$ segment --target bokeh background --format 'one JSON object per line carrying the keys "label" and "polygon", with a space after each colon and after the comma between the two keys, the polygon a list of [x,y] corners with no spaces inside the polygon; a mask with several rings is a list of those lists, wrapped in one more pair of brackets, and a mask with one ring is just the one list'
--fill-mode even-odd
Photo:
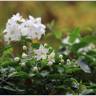
{"label": "bokeh background", "polygon": [[0,35],[2,38],[2,31],[3,31],[5,26],[8,19],[9,18],[14,14],[18,12],[22,14],[25,17],[27,17],[29,14],[35,17],[42,17],[42,22],[48,26],[46,34],[46,36],[40,41],[49,43],[51,45],[56,48],[60,45],[61,39],[62,38],[64,38],[72,29],[76,27],[80,27],[81,33],[84,34],[89,34],[96,31],[96,2],[86,1],[85,2],[83,1],[64,1],[30,1],[0,1]]}

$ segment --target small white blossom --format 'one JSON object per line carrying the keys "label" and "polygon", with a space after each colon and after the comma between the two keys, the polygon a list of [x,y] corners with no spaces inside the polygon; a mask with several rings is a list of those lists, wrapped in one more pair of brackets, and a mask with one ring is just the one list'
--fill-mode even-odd
{"label": "small white blossom", "polygon": [[34,49],[35,57],[37,60],[46,59],[47,57],[48,49],[46,47],[45,49],[43,45],[40,45],[39,49],[35,50]]}
{"label": "small white blossom", "polygon": [[61,63],[58,64],[61,65]]}
{"label": "small white blossom", "polygon": [[52,65],[55,61],[55,52],[54,51],[49,55],[48,56],[48,65]]}
{"label": "small white blossom", "polygon": [[3,33],[4,33],[4,40],[9,43],[11,42],[9,41],[20,41],[21,37],[20,29],[19,26],[20,28],[20,23],[17,22],[23,22],[21,21],[25,19],[21,18],[23,17],[19,15],[21,14],[17,13],[16,15],[13,15],[13,17],[11,17],[8,21],[6,25],[6,28]]}
{"label": "small white blossom", "polygon": [[63,54],[68,55],[70,52],[69,48],[68,50],[67,48],[63,53]]}
{"label": "small white blossom", "polygon": [[69,36],[68,36],[62,40],[62,43],[65,44],[69,44]]}
{"label": "small white blossom", "polygon": [[26,63],[25,62],[21,62],[20,65],[23,67],[25,67]]}
{"label": "small white blossom", "polygon": [[78,37],[75,41],[76,45],[77,44],[81,41],[80,40]]}
{"label": "small white blossom", "polygon": [[63,57],[62,53],[61,55],[60,53],[59,58],[61,58],[62,60]]}
{"label": "small white blossom", "polygon": [[46,43],[44,44],[45,48],[48,44]]}
{"label": "small white blossom", "polygon": [[23,50],[27,50],[27,46],[24,45],[23,48]]}
{"label": "small white blossom", "polygon": [[15,61],[17,62],[21,59],[19,57],[15,57],[14,60]]}
{"label": "small white blossom", "polygon": [[67,59],[67,65],[70,65],[71,63],[70,59]]}
{"label": "small white blossom", "polygon": [[26,58],[28,55],[26,53],[22,53],[22,58]]}
{"label": "small white blossom", "polygon": [[14,21],[24,22],[26,20],[19,14],[21,13],[17,13],[17,14],[12,16],[11,19]]}
{"label": "small white blossom", "polygon": [[53,64],[53,62],[49,61],[47,65],[50,66],[54,65]]}
{"label": "small white blossom", "polygon": [[64,63],[64,61],[65,60],[61,59],[61,63]]}
{"label": "small white blossom", "polygon": [[[71,37],[68,36],[62,40],[63,45],[64,44],[66,44],[73,45],[69,42],[69,38]],[[75,38],[77,39],[72,43],[75,44],[76,44],[80,42],[80,39],[79,38]]]}
{"label": "small white blossom", "polygon": [[38,71],[38,67],[36,65],[34,68],[33,66],[33,71]]}
{"label": "small white blossom", "polygon": [[23,24],[22,22],[21,29],[21,34],[24,36],[26,36],[26,38],[34,40],[34,39],[38,39],[38,41],[41,37],[41,36],[45,34],[45,27],[46,29],[45,24],[44,26],[41,22],[41,18],[35,18],[37,19],[33,18],[35,17],[29,16],[29,20],[28,18]]}

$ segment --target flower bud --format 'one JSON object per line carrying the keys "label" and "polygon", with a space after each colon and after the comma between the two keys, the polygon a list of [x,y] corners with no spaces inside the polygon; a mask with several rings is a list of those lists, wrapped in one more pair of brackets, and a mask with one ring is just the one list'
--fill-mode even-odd
{"label": "flower bud", "polygon": [[23,48],[23,50],[27,50],[27,46],[24,45]]}
{"label": "flower bud", "polygon": [[61,54],[60,53],[59,58],[63,58],[63,55]]}
{"label": "flower bud", "polygon": [[21,66],[23,67],[27,64],[24,62],[20,63]]}
{"label": "flower bud", "polygon": [[19,57],[15,57],[14,60],[15,61],[17,62],[21,59]]}
{"label": "flower bud", "polygon": [[22,58],[26,58],[28,55],[26,53],[22,53]]}
{"label": "flower bud", "polygon": [[61,63],[64,63],[64,61],[65,60],[61,59]]}
{"label": "flower bud", "polygon": [[67,59],[67,64],[69,64],[70,66],[71,62],[70,59]]}
{"label": "flower bud", "polygon": [[45,43],[44,46],[45,47],[49,44]]}
{"label": "flower bud", "polygon": [[54,65],[53,64],[53,62],[49,61],[47,65],[50,66]]}
{"label": "flower bud", "polygon": [[58,64],[61,65],[61,63]]}
{"label": "flower bud", "polygon": [[33,71],[38,71],[38,67],[36,65],[34,68],[33,66]]}

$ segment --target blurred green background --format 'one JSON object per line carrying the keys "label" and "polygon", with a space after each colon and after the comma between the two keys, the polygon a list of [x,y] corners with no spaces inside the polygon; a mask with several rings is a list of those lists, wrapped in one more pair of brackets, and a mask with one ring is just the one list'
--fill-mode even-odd
{"label": "blurred green background", "polygon": [[[62,38],[75,27],[80,27],[81,31],[81,33],[86,34],[90,34],[88,33],[95,32],[96,30],[96,2],[86,1],[81,1],[83,2],[77,1],[43,1],[0,1],[0,25],[1,35],[3,30],[5,27],[6,23],[8,19],[9,18],[14,14],[18,12],[22,14],[25,17],[27,17],[29,14],[34,16],[37,17],[39,16],[42,17],[42,22],[48,26],[49,29],[48,29],[46,33],[47,35],[43,38],[42,42],[46,42],[53,46],[53,47],[57,48],[60,44],[60,42],[61,38]],[[51,22],[51,26],[49,25],[47,25],[50,24]]]}

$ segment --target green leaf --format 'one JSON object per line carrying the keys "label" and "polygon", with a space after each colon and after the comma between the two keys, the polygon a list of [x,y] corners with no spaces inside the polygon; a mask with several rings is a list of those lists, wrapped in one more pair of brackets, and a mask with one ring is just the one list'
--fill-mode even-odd
{"label": "green leaf", "polygon": [[94,92],[93,89],[87,89],[85,90],[84,90],[80,93],[83,95],[87,95]]}
{"label": "green leaf", "polygon": [[27,78],[28,76],[29,75],[25,72],[21,71],[14,74],[11,74],[12,76],[22,78]]}
{"label": "green leaf", "polygon": [[86,36],[82,38],[81,37],[81,42],[85,42],[89,44],[90,43],[95,43],[96,45],[96,36]]}
{"label": "green leaf", "polygon": [[91,69],[90,68],[86,63],[81,60],[79,61],[78,62],[78,63],[80,67],[83,71],[87,73],[91,73]]}
{"label": "green leaf", "polygon": [[69,42],[72,43],[79,37],[80,37],[80,30],[81,29],[77,28],[75,29],[70,33],[69,38]]}
{"label": "green leaf", "polygon": [[58,39],[61,39],[62,35],[62,32],[58,31],[54,31],[56,32],[53,32],[54,36]]}

